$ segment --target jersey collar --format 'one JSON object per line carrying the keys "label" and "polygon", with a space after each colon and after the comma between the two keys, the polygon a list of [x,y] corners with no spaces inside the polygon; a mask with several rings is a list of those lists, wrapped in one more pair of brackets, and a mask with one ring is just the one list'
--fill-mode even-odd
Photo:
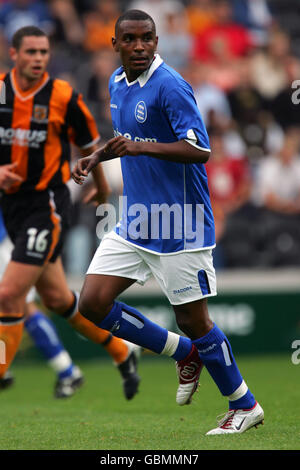
{"label": "jersey collar", "polygon": [[46,84],[49,80],[50,78],[47,72],[44,72],[44,73],[40,81],[33,87],[26,91],[22,91],[18,85],[16,78],[16,72],[15,68],[13,68],[10,73],[10,78],[12,87],[15,93],[21,101],[25,101],[29,99],[30,99],[42,89]]}
{"label": "jersey collar", "polygon": [[163,62],[163,61],[159,55],[160,54],[155,54],[154,59],[151,64],[149,68],[142,73],[136,80],[132,82],[128,82],[127,77],[125,71],[121,74],[120,75],[116,75],[114,81],[115,83],[120,81],[124,79],[126,80],[127,86],[131,86],[135,84],[135,83],[139,83],[141,88],[146,84],[151,77],[155,71]]}

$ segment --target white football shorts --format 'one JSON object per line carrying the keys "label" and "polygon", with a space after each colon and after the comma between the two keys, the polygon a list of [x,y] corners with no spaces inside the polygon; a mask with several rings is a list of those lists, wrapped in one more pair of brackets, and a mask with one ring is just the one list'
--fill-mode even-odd
{"label": "white football shorts", "polygon": [[[9,262],[11,258],[11,253],[13,249],[13,245],[9,237],[5,237],[0,243],[0,281]],[[33,302],[36,296],[36,292],[35,288],[31,288],[26,298],[26,302]]]}
{"label": "white football shorts", "polygon": [[212,250],[208,249],[186,252],[167,254],[157,254],[141,248],[128,242],[118,235],[113,231],[105,235],[96,251],[88,269],[86,274],[98,274],[118,276],[136,280],[140,284],[144,284],[153,275],[164,293],[167,297],[172,305],[178,305],[192,302],[207,297],[216,296],[216,277],[215,270],[213,266]]}

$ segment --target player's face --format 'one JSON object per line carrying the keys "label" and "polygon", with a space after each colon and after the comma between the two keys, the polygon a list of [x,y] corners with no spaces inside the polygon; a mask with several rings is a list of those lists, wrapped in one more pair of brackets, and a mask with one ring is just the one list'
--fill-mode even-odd
{"label": "player's face", "polygon": [[23,38],[19,49],[17,50],[13,48],[11,50],[11,58],[15,63],[16,69],[22,78],[27,80],[29,82],[33,82],[37,81],[41,78],[47,67],[50,55],[48,38],[44,36],[39,37],[33,36],[28,36]]}
{"label": "player's face", "polygon": [[113,38],[113,45],[116,52],[120,53],[121,60],[125,70],[128,80],[133,81],[143,72],[149,67],[153,59],[156,49],[158,41],[153,24],[148,20],[124,20],[119,26],[116,38]]}

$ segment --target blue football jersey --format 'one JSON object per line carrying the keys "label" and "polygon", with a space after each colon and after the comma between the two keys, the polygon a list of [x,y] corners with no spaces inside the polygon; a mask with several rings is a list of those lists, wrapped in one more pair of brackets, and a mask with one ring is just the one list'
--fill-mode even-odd
{"label": "blue football jersey", "polygon": [[[149,251],[163,254],[211,248],[215,245],[214,224],[205,168],[203,164],[197,163],[189,164],[172,162],[144,155],[136,156],[125,156],[121,158],[121,165],[124,185],[122,214],[121,219],[115,228],[116,233],[129,242]],[[173,69],[165,64],[157,54],[152,65],[133,82],[128,82],[123,66],[119,68],[111,75],[109,86],[111,101],[111,113],[115,136],[120,135],[132,140],[168,143],[184,140],[204,151],[210,152],[208,135],[196,103],[191,86]]]}

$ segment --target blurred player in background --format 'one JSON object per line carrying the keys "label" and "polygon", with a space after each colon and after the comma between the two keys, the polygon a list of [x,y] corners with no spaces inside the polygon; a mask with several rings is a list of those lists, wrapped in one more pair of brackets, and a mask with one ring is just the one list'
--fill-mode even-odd
{"label": "blurred player in background", "polygon": [[[94,342],[102,344],[117,365],[122,376],[125,396],[128,400],[136,394],[140,380],[136,372],[136,356],[127,343],[96,327],[78,312],[78,295],[70,290],[67,283],[60,255],[64,237],[69,225],[71,210],[71,200],[66,184],[70,177],[70,147],[73,142],[84,156],[95,150],[100,139],[94,119],[82,99],[67,82],[50,78],[46,70],[50,54],[49,41],[44,32],[33,26],[20,28],[14,35],[10,54],[15,66],[10,73],[0,75],[1,82],[5,92],[5,103],[1,104],[0,123],[1,170],[0,187],[3,191],[1,202],[5,227],[14,246],[11,257],[0,283],[0,338],[6,344],[6,364],[0,364],[0,379],[4,375],[13,359],[21,341],[24,321],[24,306],[26,297],[31,288],[35,286],[45,307],[64,317],[79,332]],[[104,202],[109,190],[101,167],[97,167],[93,173],[96,192],[92,191],[93,198],[99,202]]]}
{"label": "blurred player in background", "polygon": [[[165,64],[156,51],[158,40],[153,19],[147,14],[138,10],[129,10],[117,20],[113,47],[120,56],[123,65],[114,72],[109,82],[112,118],[116,137],[90,156],[79,160],[73,171],[73,179],[80,184],[95,165],[106,159],[121,157],[124,191],[123,214],[115,229],[104,237],[88,269],[79,304],[81,313],[101,328],[109,330],[114,334],[161,354],[166,354],[176,359],[179,378],[177,403],[182,405],[190,402],[204,364],[221,392],[229,401],[229,410],[215,428],[207,434],[241,433],[263,421],[264,413],[240,374],[227,338],[209,316],[206,298],[216,294],[216,281],[212,258],[212,249],[215,245],[214,224],[204,164],[208,160],[210,152],[208,137],[190,86],[177,72]],[[138,310],[114,299],[135,282],[143,283],[153,274],[172,305],[178,326],[188,337],[183,337],[170,332],[150,321]]]}
{"label": "blurred player in background", "polygon": [[[64,347],[59,337],[55,327],[51,320],[40,310],[35,302],[36,296],[36,289],[32,287],[26,297],[25,314],[25,320],[24,325],[31,339],[42,355],[46,359],[49,366],[53,369],[57,376],[53,395],[57,398],[64,398],[71,397],[75,392],[84,382],[84,378],[81,370],[73,362],[69,354]],[[13,246],[7,235],[3,220],[2,213],[0,209],[0,279],[10,259]],[[7,370],[2,378],[0,378],[0,389],[6,389],[14,383],[14,377],[10,370]]]}

